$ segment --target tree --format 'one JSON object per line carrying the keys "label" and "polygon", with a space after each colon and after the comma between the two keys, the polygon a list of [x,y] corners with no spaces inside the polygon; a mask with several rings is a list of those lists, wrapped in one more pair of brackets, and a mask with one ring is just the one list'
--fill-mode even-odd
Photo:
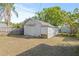
{"label": "tree", "polygon": [[74,13],[78,14],[79,13],[79,9],[77,8],[75,8],[73,12]]}
{"label": "tree", "polygon": [[72,16],[76,19],[78,19],[79,17],[79,8],[76,8],[74,9],[72,14],[74,14]]}
{"label": "tree", "polygon": [[16,23],[11,23],[12,26],[10,27],[14,28],[18,28],[16,29],[21,28],[23,28],[23,26],[24,28],[23,23],[18,23],[14,24]]}
{"label": "tree", "polygon": [[56,7],[45,8],[40,12],[38,14],[39,19],[49,23],[56,26],[62,25],[64,20],[63,21],[63,16],[65,16],[64,11],[63,12],[59,6],[54,6]]}
{"label": "tree", "polygon": [[[74,13],[68,12],[67,11],[67,15],[65,16],[65,20],[64,18],[66,24],[68,24],[71,31],[70,30],[70,34],[75,34],[78,30],[78,23],[75,22],[75,21],[78,17],[79,14],[75,12]],[[76,10],[75,8],[74,10]]]}
{"label": "tree", "polygon": [[76,25],[78,25],[75,21],[75,19],[79,18],[79,9],[78,8],[74,9],[73,14],[72,12],[68,12],[64,10],[61,10],[61,8],[57,6],[53,7],[47,8],[45,8],[40,12],[38,14],[39,19],[49,23],[55,26],[61,26],[62,28],[62,25],[67,24],[69,27],[71,31],[70,34],[76,33],[78,28],[78,26]]}
{"label": "tree", "polygon": [[6,24],[9,25],[10,24],[11,16],[11,11],[13,11],[16,15],[18,18],[18,14],[15,10],[14,3],[0,3],[0,17],[1,19],[4,18]]}

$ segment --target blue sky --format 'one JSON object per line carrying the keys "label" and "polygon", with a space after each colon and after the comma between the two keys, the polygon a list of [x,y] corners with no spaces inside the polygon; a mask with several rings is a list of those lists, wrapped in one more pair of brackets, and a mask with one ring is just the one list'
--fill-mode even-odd
{"label": "blue sky", "polygon": [[19,17],[17,18],[12,11],[12,15],[11,19],[13,20],[10,20],[14,23],[18,23],[23,21],[27,18],[33,17],[35,14],[35,12],[41,11],[43,8],[53,7],[56,6],[60,6],[62,10],[71,11],[75,10],[73,9],[75,8],[79,8],[79,4],[77,3],[22,3],[24,4],[20,3],[16,3],[18,4],[15,4],[16,11],[18,12]]}
{"label": "blue sky", "polygon": [[35,3],[37,4],[31,3],[26,3],[28,4],[23,4],[23,6],[25,6],[27,8],[33,9],[37,11],[39,11],[43,9],[44,8],[52,7],[55,6],[59,6],[63,9],[68,10],[66,11],[71,11],[75,8],[79,8],[79,4],[77,3]]}

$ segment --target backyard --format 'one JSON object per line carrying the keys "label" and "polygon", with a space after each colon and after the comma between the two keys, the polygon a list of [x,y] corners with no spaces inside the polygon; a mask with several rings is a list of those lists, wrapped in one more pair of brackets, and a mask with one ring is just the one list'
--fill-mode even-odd
{"label": "backyard", "polygon": [[15,35],[13,36],[0,36],[0,55],[4,56],[7,55],[11,55],[11,56],[15,55],[20,56],[18,55],[23,56],[27,55],[31,56],[29,55],[34,56],[32,55],[39,56],[47,56],[45,55],[54,56],[63,56],[61,55],[67,56],[72,55],[70,56],[75,55],[79,55],[78,51],[77,51],[79,47],[79,40],[76,39],[72,37],[73,38],[69,37],[63,37],[59,36],[57,37],[53,37],[49,39],[41,38],[33,38],[29,37],[31,38],[23,36],[21,35],[22,36],[18,35],[17,36]]}

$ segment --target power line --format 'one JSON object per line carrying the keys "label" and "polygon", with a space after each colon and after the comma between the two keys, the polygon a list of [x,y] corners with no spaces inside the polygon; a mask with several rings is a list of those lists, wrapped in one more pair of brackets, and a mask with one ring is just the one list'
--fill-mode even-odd
{"label": "power line", "polygon": [[27,12],[34,13],[38,13],[32,9],[23,8],[23,6],[21,9],[26,11]]}

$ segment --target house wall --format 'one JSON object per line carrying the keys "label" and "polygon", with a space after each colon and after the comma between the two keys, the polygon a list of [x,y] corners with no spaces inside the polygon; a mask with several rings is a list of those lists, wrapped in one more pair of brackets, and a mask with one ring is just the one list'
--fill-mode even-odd
{"label": "house wall", "polygon": [[71,32],[70,31],[69,27],[65,26],[64,25],[61,29],[61,32],[67,33]]}
{"label": "house wall", "polygon": [[32,20],[30,22],[29,20],[26,24],[25,26],[24,24],[24,35],[28,36],[39,37],[39,36],[43,37],[50,38],[58,33],[56,29],[56,28],[49,27],[47,26],[43,26],[40,22]]}
{"label": "house wall", "polygon": [[48,33],[48,27],[41,27],[41,34],[43,34],[47,35]]}
{"label": "house wall", "polygon": [[24,26],[24,35],[28,36],[41,37],[39,36],[43,37],[50,38],[58,34],[58,29],[57,28],[47,27],[42,27],[39,25],[35,25],[37,26]]}
{"label": "house wall", "polygon": [[48,27],[41,27],[41,37],[46,38],[48,37]]}
{"label": "house wall", "polygon": [[28,25],[24,26],[24,35],[31,36],[36,36],[34,37],[41,36],[41,28],[39,24],[38,25],[32,26],[26,26]]}
{"label": "house wall", "polygon": [[58,34],[58,30],[59,29],[55,28],[48,27],[48,38],[50,38]]}

